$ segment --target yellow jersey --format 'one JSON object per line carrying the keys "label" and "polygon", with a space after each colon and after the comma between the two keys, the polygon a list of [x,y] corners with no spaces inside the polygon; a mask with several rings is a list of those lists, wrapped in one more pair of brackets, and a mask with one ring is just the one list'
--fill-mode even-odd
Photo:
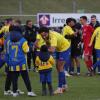
{"label": "yellow jersey", "polygon": [[46,70],[52,68],[52,67],[55,63],[55,61],[53,57],[51,55],[50,58],[45,62],[41,61],[41,60],[38,55],[36,58],[35,64],[36,64],[37,67],[38,65],[38,70],[41,71],[42,70]]}
{"label": "yellow jersey", "polygon": [[45,45],[45,41],[44,40],[40,34],[37,34],[36,38],[38,42],[37,44],[39,48],[38,47],[37,51],[40,51],[41,46],[44,45]]}
{"label": "yellow jersey", "polygon": [[9,32],[9,27],[11,26],[8,25],[3,26],[0,30],[0,34]]}
{"label": "yellow jersey", "polygon": [[[5,34],[9,32],[9,27],[11,26],[8,25],[3,26],[0,30],[0,34],[4,33]],[[4,35],[1,39],[0,37],[0,41],[2,41],[2,45],[4,45],[4,39],[5,41],[4,37]]]}
{"label": "yellow jersey", "polygon": [[[62,30],[62,34],[65,38],[65,35],[73,35],[74,33],[73,29],[69,26],[67,24]],[[69,38],[68,40],[71,45],[71,40]]]}
{"label": "yellow jersey", "polygon": [[100,27],[98,27],[98,29],[97,27],[93,33],[90,43],[91,45],[93,42],[95,38],[95,47],[93,48],[98,49],[100,49]]}
{"label": "yellow jersey", "polygon": [[67,39],[64,38],[61,34],[54,31],[49,31],[49,38],[50,46],[56,47],[56,49],[58,52],[62,52],[67,50],[70,46],[70,44]]}

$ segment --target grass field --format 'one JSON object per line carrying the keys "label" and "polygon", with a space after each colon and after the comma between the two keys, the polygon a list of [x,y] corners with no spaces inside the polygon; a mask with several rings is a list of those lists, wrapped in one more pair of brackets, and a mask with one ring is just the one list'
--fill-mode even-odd
{"label": "grass field", "polygon": [[[34,90],[38,96],[36,97],[29,97],[26,95],[27,91],[23,82],[21,78],[19,80],[19,88],[25,92],[25,94],[23,95],[21,95],[15,98],[10,96],[4,96],[3,94],[4,88],[5,76],[3,70],[5,69],[1,69],[0,72],[0,100],[100,100],[100,76],[98,75],[97,75],[93,77],[88,77],[84,76],[84,75],[86,71],[86,69],[83,63],[81,63],[81,69],[82,75],[78,77],[76,76],[67,78],[68,81],[69,91],[64,93],[65,94],[52,96],[47,95],[49,96],[41,96],[41,84],[39,82],[39,77],[38,73],[32,72],[29,73],[32,85],[32,86]],[[53,70],[53,86],[55,90],[57,86],[57,75],[55,67]]]}

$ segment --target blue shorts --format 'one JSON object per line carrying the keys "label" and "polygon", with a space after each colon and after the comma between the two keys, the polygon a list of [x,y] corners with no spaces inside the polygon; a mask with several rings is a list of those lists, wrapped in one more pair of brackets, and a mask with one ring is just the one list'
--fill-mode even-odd
{"label": "blue shorts", "polygon": [[56,59],[58,60],[65,61],[69,61],[71,54],[71,49],[70,48],[65,51],[61,52],[57,52],[56,55]]}
{"label": "blue shorts", "polygon": [[96,57],[99,58],[100,58],[100,50],[98,49],[96,49]]}
{"label": "blue shorts", "polygon": [[44,82],[49,83],[47,82],[51,83],[52,82],[51,71],[47,71],[49,72],[40,73],[40,82]]}

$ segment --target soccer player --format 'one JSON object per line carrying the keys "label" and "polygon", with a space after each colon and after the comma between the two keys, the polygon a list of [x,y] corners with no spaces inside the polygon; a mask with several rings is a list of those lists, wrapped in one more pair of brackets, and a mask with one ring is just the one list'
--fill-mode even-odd
{"label": "soccer player", "polygon": [[[12,91],[10,89],[12,83],[11,79],[11,75],[9,70],[9,66],[6,65],[6,70],[5,68],[6,73],[6,77],[5,88],[4,95],[11,95],[12,93]],[[7,33],[4,45],[5,48],[4,47],[4,51],[8,51],[6,49],[7,49],[5,44],[7,44],[7,40],[8,41],[10,37],[10,33],[12,30],[12,24],[9,28],[9,32]],[[21,21],[19,20],[14,20],[14,24],[13,22],[14,26],[16,26],[20,28],[21,24]],[[17,92],[19,94],[24,94],[24,92],[18,89]],[[20,30],[19,30],[21,34],[22,32],[21,28]],[[5,59],[2,61],[5,62]],[[4,58],[5,58],[5,57],[4,56]],[[4,64],[5,64],[5,63],[4,62]]]}
{"label": "soccer player", "polygon": [[92,35],[93,31],[94,31],[93,27],[87,24],[87,17],[85,16],[81,16],[80,19],[81,24],[83,25],[82,30],[82,34],[83,46],[84,44],[83,48],[84,60],[86,64],[88,71],[89,71],[88,76],[91,76],[93,74],[91,73],[92,67],[92,45],[90,48],[89,45]]}
{"label": "soccer player", "polygon": [[[71,41],[71,40],[74,36],[74,32],[75,33],[73,29],[72,28],[75,24],[75,20],[72,18],[67,18],[66,20],[66,24],[62,30],[62,35],[69,41],[71,47]],[[69,72],[71,68],[72,70],[71,65],[71,60],[70,58],[69,62],[66,62],[65,67],[65,74],[66,76],[70,76],[70,74],[68,72],[68,66],[69,68]],[[71,52],[71,48],[70,46],[70,54]]]}
{"label": "soccer player", "polygon": [[95,47],[94,47],[96,51],[97,62],[93,65],[93,69],[94,69],[98,66],[100,69],[100,27],[96,28],[96,29],[93,34],[89,45],[91,47],[93,43],[93,42],[95,38]]}
{"label": "soccer player", "polygon": [[10,26],[14,23],[13,22],[12,18],[7,19],[5,20],[5,24],[0,30],[0,34],[3,34],[3,38],[6,38],[6,36],[9,31]]}
{"label": "soccer player", "polygon": [[39,31],[40,34],[45,41],[47,45],[49,48],[49,52],[53,52],[51,53],[55,52],[56,49],[57,53],[57,57],[56,60],[57,58],[56,65],[58,73],[58,87],[56,91],[54,91],[54,94],[61,94],[64,92],[62,91],[67,89],[67,85],[65,77],[64,68],[65,63],[68,61],[69,61],[70,53],[70,48],[69,50],[70,46],[70,45],[68,41],[69,40],[67,40],[60,34],[54,31],[52,31],[45,27],[41,27]]}
{"label": "soccer player", "polygon": [[42,84],[42,93],[43,97],[44,95],[48,95],[47,94],[46,84],[48,84],[49,91],[50,95],[53,95],[52,80],[51,73],[52,69],[52,65],[53,66],[55,62],[54,59],[50,54],[48,50],[48,47],[45,45],[43,45],[40,50],[40,52],[38,56],[36,58],[36,64],[38,67],[39,72],[40,76],[40,81]]}
{"label": "soccer player", "polygon": [[[96,17],[96,15],[92,15],[91,17],[91,21],[90,25],[95,29],[100,26],[100,24]],[[94,38],[93,45],[93,63],[94,65],[97,61],[96,56],[96,51],[94,47],[95,43],[95,39]],[[100,74],[100,67],[98,67],[98,74]],[[94,69],[95,74],[96,73],[96,69]]]}
{"label": "soccer player", "polygon": [[77,33],[74,37],[74,38],[71,39],[71,54],[72,64],[71,69],[72,67],[70,74],[73,75],[75,74],[74,72],[74,68],[76,64],[77,69],[77,73],[76,74],[79,75],[80,75],[80,62],[81,48],[81,24],[80,23],[76,23],[74,27],[73,28],[74,31],[77,31]]}
{"label": "soccer player", "polygon": [[[15,98],[18,94],[17,89],[18,89],[18,85],[17,83],[19,75],[20,73],[22,77],[27,88],[28,92],[28,96],[36,96],[36,94],[32,92],[32,90],[28,74],[26,64],[26,59],[25,55],[29,50],[29,48],[27,42],[22,36],[20,32],[21,29],[17,26],[12,26],[11,29],[12,27],[12,31],[10,33],[9,39],[7,41],[5,45],[6,45],[6,62],[8,66],[9,70],[9,75],[12,77],[10,77],[12,82],[13,88],[13,95]],[[5,85],[5,90],[8,91],[6,86]],[[4,84],[7,85],[7,84],[8,83]]]}

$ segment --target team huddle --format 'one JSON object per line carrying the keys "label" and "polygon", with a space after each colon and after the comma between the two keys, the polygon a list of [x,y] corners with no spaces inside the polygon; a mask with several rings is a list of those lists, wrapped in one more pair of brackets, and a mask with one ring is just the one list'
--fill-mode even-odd
{"label": "team huddle", "polygon": [[[30,81],[28,73],[32,70],[37,71],[39,72],[40,80],[40,81],[42,85],[42,94],[43,96],[47,95],[47,90],[46,85],[48,85],[49,95],[53,96],[51,95],[61,94],[67,91],[68,89],[67,81],[66,80],[66,76],[71,76],[75,75],[79,76],[81,73],[80,66],[80,58],[83,54],[84,58],[84,61],[86,65],[88,71],[86,75],[89,76],[93,76],[96,74],[96,68],[98,68],[98,72],[97,73],[100,74],[100,44],[99,46],[100,40],[100,25],[98,21],[96,20],[96,16],[92,14],[91,19],[91,23],[87,25],[87,17],[85,16],[81,16],[80,18],[80,22],[78,22],[73,18],[67,18],[66,20],[66,24],[62,27],[58,33],[56,29],[56,31],[45,26],[40,26],[39,28],[33,25],[31,20],[27,20],[25,25],[23,28],[21,25],[21,21],[19,20],[15,20],[10,18],[5,20],[5,25],[1,27],[0,32],[0,67],[5,66],[6,77],[5,84],[4,95],[11,95],[15,97],[19,95],[20,94],[24,94],[24,92],[20,91],[18,88],[18,79],[20,75],[21,75],[26,87],[28,92],[27,95],[30,96],[37,96],[33,91],[32,93],[31,81]],[[58,80],[57,89],[53,92],[52,79],[52,66],[56,66],[58,76]],[[74,69],[76,65],[77,69],[75,74]],[[12,90],[10,89],[12,84]],[[33,61],[33,65],[32,63],[31,61]],[[34,67],[30,66],[34,65]]]}

